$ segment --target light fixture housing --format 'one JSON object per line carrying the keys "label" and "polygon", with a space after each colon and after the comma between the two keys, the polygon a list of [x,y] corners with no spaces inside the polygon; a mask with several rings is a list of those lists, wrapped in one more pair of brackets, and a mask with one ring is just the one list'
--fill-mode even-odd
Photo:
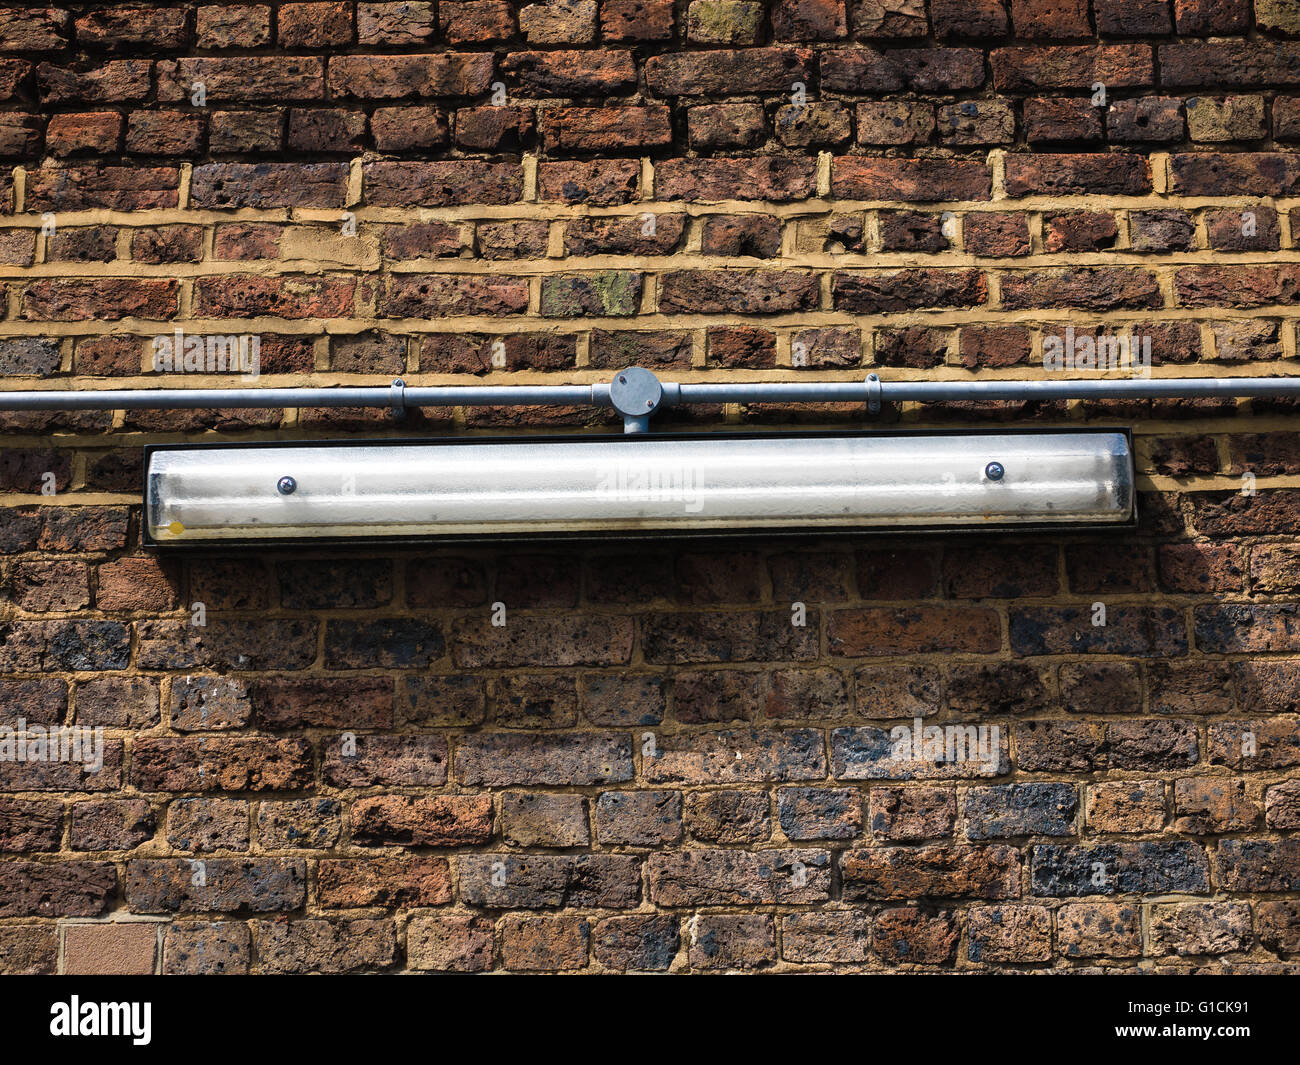
{"label": "light fixture housing", "polygon": [[808,534],[834,531],[981,530],[1010,527],[1131,526],[1135,521],[1133,451],[1127,430],[920,432],[785,432],[575,436],[152,446],[145,453],[144,539],[151,547],[396,540],[735,534],[757,532]]}

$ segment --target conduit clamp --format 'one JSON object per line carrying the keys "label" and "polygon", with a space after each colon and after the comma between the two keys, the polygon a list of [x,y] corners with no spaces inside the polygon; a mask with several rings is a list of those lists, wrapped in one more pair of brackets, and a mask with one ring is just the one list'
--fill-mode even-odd
{"label": "conduit clamp", "polygon": [[873,373],[868,375],[866,379],[867,397],[867,411],[872,414],[879,414],[882,408],[882,398],[883,390],[880,378],[878,374]]}

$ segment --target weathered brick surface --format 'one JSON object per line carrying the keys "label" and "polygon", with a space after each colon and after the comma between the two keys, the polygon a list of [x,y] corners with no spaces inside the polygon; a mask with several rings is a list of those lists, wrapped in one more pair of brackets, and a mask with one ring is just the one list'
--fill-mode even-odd
{"label": "weathered brick surface", "polygon": [[[1131,425],[1139,468],[1140,527],[1104,534],[557,545],[155,556],[139,547],[141,445],[165,441],[386,433],[383,410],[0,413],[0,727],[103,727],[103,765],[0,758],[0,972],[72,969],[97,934],[164,924],[137,962],[169,973],[1200,969],[1207,961],[1277,971],[1300,952],[1300,604],[1300,457],[1293,400],[933,404],[886,412],[890,427]],[[153,387],[156,335],[256,335],[261,384],[602,382],[632,363],[684,382],[783,377],[1054,380],[1044,341],[1070,335],[1101,352],[1119,335],[1150,338],[1153,376],[1293,373],[1300,274],[1300,23],[1293,3],[1235,0],[605,0],[12,5],[0,11],[0,388]],[[459,408],[408,416],[403,433],[618,428],[607,410]],[[679,408],[693,426],[876,425],[858,405]]]}

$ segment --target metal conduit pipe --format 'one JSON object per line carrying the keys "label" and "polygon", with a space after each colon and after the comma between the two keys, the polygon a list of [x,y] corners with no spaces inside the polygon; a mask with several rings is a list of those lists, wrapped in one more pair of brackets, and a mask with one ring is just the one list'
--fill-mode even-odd
{"label": "metal conduit pipe", "polygon": [[696,403],[864,403],[873,414],[886,402],[1049,400],[1102,398],[1164,398],[1300,396],[1300,377],[1258,377],[1012,381],[883,381],[875,373],[858,382],[791,381],[787,382],[679,383],[661,382],[650,370],[629,366],[607,384],[492,386],[483,385],[410,387],[399,379],[387,387],[229,388],[98,390],[0,390],[0,410],[66,410],[291,407],[388,407],[398,412],[408,408],[458,406],[588,405],[613,408],[624,417],[626,432],[647,432],[650,416],[662,407]]}
{"label": "metal conduit pipe", "polygon": [[355,387],[191,389],[68,390],[0,390],[0,410],[194,409],[199,408],[307,407],[382,407],[552,405],[608,405],[608,385],[556,386],[475,386],[409,387],[399,380],[385,387]]}
{"label": "metal conduit pipe", "polygon": [[881,402],[909,402],[1084,399],[1091,398],[1188,398],[1214,396],[1300,395],[1300,377],[1276,378],[1235,378],[1197,378],[1098,380],[939,382],[925,381],[825,383],[821,382],[688,384],[663,386],[666,393],[675,388],[682,403],[763,402],[871,402],[873,388]]}

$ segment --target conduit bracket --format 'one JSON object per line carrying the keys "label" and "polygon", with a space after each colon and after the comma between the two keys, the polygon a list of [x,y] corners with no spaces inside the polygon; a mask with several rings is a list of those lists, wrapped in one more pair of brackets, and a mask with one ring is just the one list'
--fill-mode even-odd
{"label": "conduit bracket", "polygon": [[405,394],[406,385],[403,379],[397,378],[390,384],[390,411],[392,419],[396,421],[406,421],[407,409]]}
{"label": "conduit bracket", "polygon": [[609,387],[610,401],[615,410],[624,417],[624,433],[635,434],[648,432],[650,416],[657,411],[663,400],[663,388],[655,373],[640,367],[632,366],[616,374]]}
{"label": "conduit bracket", "polygon": [[866,379],[867,397],[867,409],[870,414],[879,414],[882,408],[882,399],[883,389],[879,375],[873,373],[868,375]]}

